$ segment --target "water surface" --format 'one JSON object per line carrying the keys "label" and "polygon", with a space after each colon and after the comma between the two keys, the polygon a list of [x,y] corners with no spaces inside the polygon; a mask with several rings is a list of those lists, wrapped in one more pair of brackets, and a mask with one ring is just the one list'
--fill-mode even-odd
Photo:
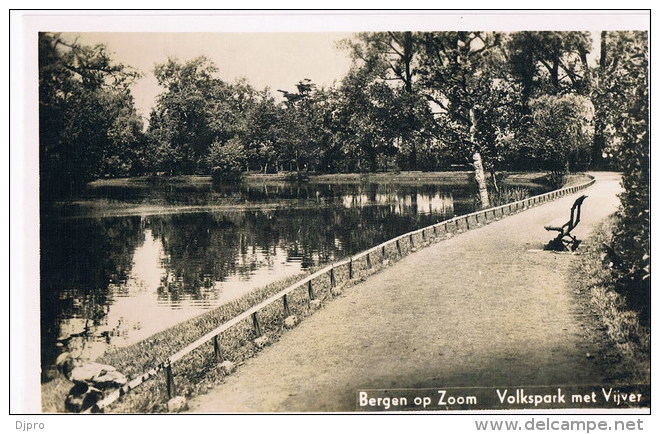
{"label": "water surface", "polygon": [[[229,187],[197,186],[169,184],[89,188],[82,199],[83,203],[92,204],[94,212],[65,218],[47,217],[41,221],[41,260],[42,366],[48,368],[61,351],[71,351],[85,358],[94,359],[110,347],[128,345],[274,281],[361,251],[401,234],[458,215],[473,211],[476,191],[472,185],[449,185],[421,183],[313,183],[301,184],[276,182]],[[98,208],[109,211],[104,218]]]}

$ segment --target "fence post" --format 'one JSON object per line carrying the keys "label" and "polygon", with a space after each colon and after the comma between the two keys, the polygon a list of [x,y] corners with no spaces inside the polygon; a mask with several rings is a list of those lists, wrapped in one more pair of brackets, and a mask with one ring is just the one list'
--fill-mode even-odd
{"label": "fence post", "polygon": [[171,399],[176,395],[176,390],[172,368],[169,358],[165,363],[165,369],[166,379],[168,398]]}
{"label": "fence post", "polygon": [[369,268],[373,267],[372,266],[371,260],[370,253],[367,253],[366,256],[367,267]]}
{"label": "fence post", "polygon": [[223,362],[224,360],[224,356],[222,348],[219,339],[219,335],[217,335],[213,337],[214,352],[217,362]]}
{"label": "fence post", "polygon": [[424,228],[421,233],[422,235],[423,242],[426,242],[427,240],[426,234],[426,230]]}
{"label": "fence post", "polygon": [[384,243],[381,248],[382,256],[382,260],[385,260],[386,256],[386,247]]}
{"label": "fence post", "polygon": [[437,238],[437,226],[434,225],[433,227],[434,237],[435,238]]}
{"label": "fence post", "polygon": [[335,275],[334,270],[334,266],[333,264],[330,270],[330,280],[331,286],[333,289],[336,285]]}
{"label": "fence post", "polygon": [[465,218],[466,226],[466,230],[470,230],[469,220],[469,216],[466,216]]}
{"label": "fence post", "polygon": [[352,257],[350,258],[349,259],[349,280],[352,279],[353,279],[353,261]]}
{"label": "fence post", "polygon": [[254,312],[252,315],[253,322],[253,326],[255,331],[256,337],[258,338],[262,336],[262,329],[260,321],[258,317],[258,313]]}
{"label": "fence post", "polygon": [[283,307],[285,315],[285,317],[287,317],[291,315],[290,309],[288,301],[288,294],[284,294],[282,298],[283,300]]}
{"label": "fence post", "polygon": [[399,255],[401,256],[401,249],[399,239],[397,239],[396,242],[396,247]]}
{"label": "fence post", "polygon": [[310,279],[308,282],[308,289],[309,301],[314,300],[315,298],[313,288],[312,280]]}

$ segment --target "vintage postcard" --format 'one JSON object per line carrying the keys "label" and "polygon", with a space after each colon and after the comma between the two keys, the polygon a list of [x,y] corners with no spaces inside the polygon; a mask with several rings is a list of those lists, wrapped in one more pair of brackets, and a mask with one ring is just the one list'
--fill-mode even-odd
{"label": "vintage postcard", "polygon": [[[607,414],[622,417],[582,421],[589,430],[643,429],[651,408],[650,357],[650,11],[280,11],[146,12],[14,11],[13,32],[22,70],[12,69],[13,103],[22,103],[11,146],[24,170],[12,164],[12,178],[25,194],[11,245],[23,244],[11,288],[11,414],[59,413],[327,414],[368,413],[492,415],[469,429],[489,430],[505,416],[526,415],[513,430],[582,429],[559,415]],[[26,417],[15,429],[44,429]]]}

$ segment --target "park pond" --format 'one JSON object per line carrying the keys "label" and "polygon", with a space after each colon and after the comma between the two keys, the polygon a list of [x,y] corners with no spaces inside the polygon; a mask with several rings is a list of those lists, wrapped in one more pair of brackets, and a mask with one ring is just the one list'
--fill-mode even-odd
{"label": "park pond", "polygon": [[[41,223],[41,321],[42,368],[45,374],[62,351],[69,351],[85,359],[95,359],[110,348],[128,345],[275,281],[351,255],[398,235],[475,210],[476,185],[467,177],[459,182],[440,182],[427,179],[416,181],[316,181],[301,183],[267,180],[251,180],[238,186],[213,186],[210,182],[182,183],[93,183],[77,201],[60,204],[57,215],[43,215]],[[524,181],[524,187],[530,195],[549,190],[547,186]],[[507,186],[516,187],[515,179]]]}

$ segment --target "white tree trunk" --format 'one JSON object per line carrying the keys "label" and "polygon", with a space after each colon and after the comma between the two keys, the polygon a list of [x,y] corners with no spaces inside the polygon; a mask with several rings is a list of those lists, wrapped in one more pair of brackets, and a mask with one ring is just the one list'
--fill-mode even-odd
{"label": "white tree trunk", "polygon": [[[482,208],[490,208],[490,203],[487,189],[486,178],[481,156],[478,150],[473,153],[473,163],[475,171],[475,176],[478,186],[480,199]],[[471,108],[469,112],[471,124],[470,127],[470,138],[473,144],[476,143],[476,138],[477,118],[473,108]]]}
{"label": "white tree trunk", "polygon": [[473,162],[475,170],[475,176],[478,186],[479,192],[482,208],[489,208],[490,205],[487,188],[486,179],[481,156],[479,152],[475,152],[473,155]]}

